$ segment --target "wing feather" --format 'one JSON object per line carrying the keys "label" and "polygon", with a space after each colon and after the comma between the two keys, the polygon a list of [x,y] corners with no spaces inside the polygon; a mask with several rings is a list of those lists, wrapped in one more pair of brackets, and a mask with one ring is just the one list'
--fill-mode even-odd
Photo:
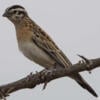
{"label": "wing feather", "polygon": [[34,32],[36,34],[34,35],[33,36],[33,41],[42,49],[47,53],[50,54],[48,55],[52,57],[52,59],[53,59],[58,63],[64,67],[66,68],[72,65],[68,58],[64,55],[64,54],[57,46],[53,41],[46,33],[47,32],[45,32],[41,29],[39,28],[38,30]]}

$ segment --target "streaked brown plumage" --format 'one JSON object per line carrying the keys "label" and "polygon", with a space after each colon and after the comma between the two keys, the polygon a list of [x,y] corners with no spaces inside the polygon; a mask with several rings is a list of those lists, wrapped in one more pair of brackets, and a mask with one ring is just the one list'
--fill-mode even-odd
{"label": "streaked brown plumage", "polygon": [[[14,25],[16,30],[17,39],[18,41],[18,45],[20,50],[26,57],[40,65],[47,69],[56,68],[61,68],[59,67],[66,68],[67,68],[71,66],[72,64],[69,60],[65,55],[58,47],[53,41],[50,37],[51,36],[48,36],[46,32],[39,27],[35,22],[31,20],[23,6],[17,5],[15,5],[8,8],[7,8],[3,16],[7,17]],[[81,76],[79,73],[77,73],[70,76],[72,78],[80,85],[84,88],[86,89],[92,94],[96,97],[97,97],[97,94],[95,92],[87,83]]]}

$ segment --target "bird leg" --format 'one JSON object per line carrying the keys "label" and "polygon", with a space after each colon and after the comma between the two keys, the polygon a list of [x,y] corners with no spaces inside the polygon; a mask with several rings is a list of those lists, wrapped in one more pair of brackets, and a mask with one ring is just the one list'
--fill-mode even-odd
{"label": "bird leg", "polygon": [[52,74],[52,70],[55,70],[53,69],[46,69],[42,71],[42,75],[43,73],[42,78],[43,79],[45,80],[43,87],[43,90],[47,88],[46,87],[48,83],[48,78],[47,80],[46,76]]}
{"label": "bird leg", "polygon": [[48,83],[49,82],[45,81],[43,87],[42,91],[43,90],[47,88],[46,87]]}

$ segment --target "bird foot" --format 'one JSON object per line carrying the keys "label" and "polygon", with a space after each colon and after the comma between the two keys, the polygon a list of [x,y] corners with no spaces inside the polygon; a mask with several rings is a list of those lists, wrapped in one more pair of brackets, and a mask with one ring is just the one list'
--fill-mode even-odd
{"label": "bird foot", "polygon": [[48,83],[48,78],[47,80],[46,76],[52,74],[52,70],[50,70],[46,69],[42,71],[42,75],[43,73],[42,78],[43,79],[45,80],[43,87],[42,91],[43,90],[47,88],[46,87]]}
{"label": "bird foot", "polygon": [[52,74],[52,69],[48,70],[49,69],[46,69],[42,71],[43,75],[46,76]]}
{"label": "bird foot", "polygon": [[32,71],[27,77],[27,81],[26,79],[27,82],[30,81],[33,75]]}

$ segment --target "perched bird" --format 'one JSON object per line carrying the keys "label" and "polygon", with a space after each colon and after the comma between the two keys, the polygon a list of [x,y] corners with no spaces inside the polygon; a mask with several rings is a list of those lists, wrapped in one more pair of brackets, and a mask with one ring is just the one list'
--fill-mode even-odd
{"label": "perched bird", "polygon": [[[72,66],[72,64],[62,51],[59,48],[50,37],[44,30],[33,21],[32,21],[24,7],[23,7],[19,5],[14,5],[12,6],[7,8],[4,13],[3,16],[8,18],[14,25],[16,30],[16,33],[18,44],[19,49],[24,55],[25,56],[32,61],[33,61],[38,64],[42,66],[47,69],[58,68],[67,68],[71,66]],[[97,94],[95,92],[82,77],[79,73],[77,73],[70,76],[70,77],[76,81],[79,85],[85,89],[87,89],[90,93],[96,97],[97,97]]]}

